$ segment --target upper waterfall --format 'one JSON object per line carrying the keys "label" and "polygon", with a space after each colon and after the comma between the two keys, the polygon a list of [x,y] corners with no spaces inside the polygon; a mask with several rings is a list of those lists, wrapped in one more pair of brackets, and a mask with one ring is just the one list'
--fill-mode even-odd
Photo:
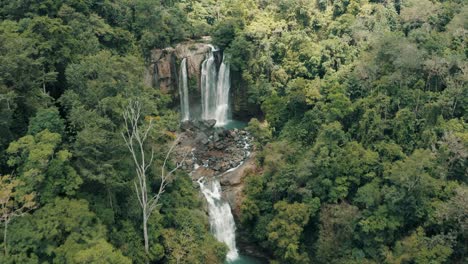
{"label": "upper waterfall", "polygon": [[202,63],[201,80],[202,110],[201,118],[205,120],[214,119],[217,121],[215,126],[223,126],[228,122],[229,116],[229,101],[230,79],[230,67],[225,61],[225,56],[223,56],[222,62],[218,72],[217,70],[214,52],[217,51],[212,45],[207,57]]}
{"label": "upper waterfall", "polygon": [[182,121],[185,121],[190,119],[189,98],[188,86],[187,67],[187,60],[185,57],[181,62],[180,72],[179,77],[179,91],[181,110],[181,117]]}
{"label": "upper waterfall", "polygon": [[216,100],[216,104],[215,117],[218,126],[223,126],[228,122],[229,108],[229,101],[230,79],[230,69],[229,65],[225,63],[225,56],[224,54],[222,63],[219,70],[218,77],[217,85]]}

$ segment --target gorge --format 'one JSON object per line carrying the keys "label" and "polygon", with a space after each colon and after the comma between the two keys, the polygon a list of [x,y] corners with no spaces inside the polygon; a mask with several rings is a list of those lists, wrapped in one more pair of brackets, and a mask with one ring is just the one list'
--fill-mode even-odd
{"label": "gorge", "polygon": [[[228,249],[226,260],[229,263],[251,263],[246,260],[240,259],[236,243],[236,226],[230,205],[223,196],[219,177],[228,172],[235,171],[250,154],[249,136],[245,131],[239,132],[230,132],[222,128],[230,122],[230,109],[229,100],[231,83],[229,65],[226,61],[226,53],[219,61],[219,56],[222,52],[208,43],[205,58],[200,65],[191,65],[195,67],[200,66],[200,71],[196,69],[192,72],[200,72],[199,76],[195,75],[195,79],[199,79],[200,101],[195,100],[196,94],[189,94],[189,73],[187,67],[187,61],[195,61],[192,56],[183,57],[180,63],[177,82],[180,104],[180,118],[184,132],[187,136],[183,138],[185,144],[191,144],[186,150],[191,149],[192,157],[190,165],[185,164],[185,169],[192,175],[192,179],[196,181],[207,202],[207,206],[211,231],[217,240],[227,245]],[[211,140],[216,138],[212,145],[217,151],[213,152],[205,147]],[[195,109],[198,104],[202,108],[199,115]],[[235,140],[231,141],[225,136],[233,134]],[[237,150],[232,151],[232,144],[236,144]],[[190,132],[194,132],[195,138],[190,137]],[[218,162],[225,159],[226,163]],[[216,156],[221,160],[216,161]],[[243,154],[231,156],[237,153]],[[200,167],[206,170],[199,170]]]}

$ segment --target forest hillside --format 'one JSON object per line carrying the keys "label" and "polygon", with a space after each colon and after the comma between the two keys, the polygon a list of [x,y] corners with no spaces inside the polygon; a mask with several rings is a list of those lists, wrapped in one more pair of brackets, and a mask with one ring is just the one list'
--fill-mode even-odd
{"label": "forest hillside", "polygon": [[[275,264],[340,263],[436,264],[468,262],[468,55],[468,3],[461,0],[163,0],[1,0],[0,5],[0,228],[0,263],[178,263],[271,263]],[[220,193],[228,188],[214,176],[212,186],[193,175],[188,167],[213,169],[213,174],[235,170],[246,160],[250,167],[242,171],[239,192],[232,211]],[[194,136],[199,152],[174,146],[189,146],[188,135]],[[196,157],[207,161],[197,165]],[[170,88],[162,88],[162,79]]]}

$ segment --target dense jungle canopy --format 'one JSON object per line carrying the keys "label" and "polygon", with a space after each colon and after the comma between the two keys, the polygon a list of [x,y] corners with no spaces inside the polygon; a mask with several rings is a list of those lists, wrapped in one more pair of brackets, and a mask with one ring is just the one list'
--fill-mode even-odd
{"label": "dense jungle canopy", "polygon": [[[231,69],[232,93],[242,94],[236,103],[244,110],[235,114],[238,119],[248,122],[247,131],[254,137],[256,169],[248,171],[243,181],[243,198],[236,216],[237,233],[270,263],[387,263],[391,264],[468,263],[468,64],[467,57],[468,3],[462,0],[79,0],[0,0],[0,228],[0,263],[224,263],[228,248],[212,236],[203,196],[186,171],[179,170],[166,182],[161,182],[161,169],[177,169],[177,163],[165,158],[179,130],[180,118],[178,96],[143,82],[153,49],[161,49],[184,42],[204,42],[210,35],[212,44],[224,52]],[[135,191],[135,162],[122,136],[128,125],[124,118],[128,103],[141,102],[141,128],[152,124],[142,153],[154,152],[154,161],[146,172],[148,192],[153,193],[163,185],[165,189],[147,223],[149,248],[145,250],[140,194]]]}

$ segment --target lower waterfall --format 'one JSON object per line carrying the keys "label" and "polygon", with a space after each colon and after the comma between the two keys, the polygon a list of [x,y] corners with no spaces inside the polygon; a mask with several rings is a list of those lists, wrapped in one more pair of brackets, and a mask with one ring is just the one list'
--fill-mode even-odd
{"label": "lower waterfall", "polygon": [[221,186],[219,180],[215,178],[208,182],[203,181],[203,177],[198,180],[200,188],[208,203],[209,217],[211,229],[217,240],[224,243],[228,246],[229,250],[227,254],[227,261],[233,261],[239,257],[238,251],[236,247],[235,236],[236,225],[235,224],[231,209],[228,203],[221,198]]}

